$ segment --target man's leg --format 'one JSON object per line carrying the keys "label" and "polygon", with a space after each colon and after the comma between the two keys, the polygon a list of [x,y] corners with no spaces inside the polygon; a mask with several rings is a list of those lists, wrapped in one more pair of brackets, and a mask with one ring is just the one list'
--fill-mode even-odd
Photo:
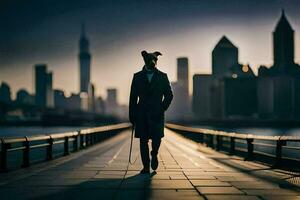
{"label": "man's leg", "polygon": [[151,157],[152,155],[151,162],[151,168],[154,170],[156,170],[158,166],[158,160],[157,156],[159,148],[161,143],[161,139],[159,138],[154,138],[156,139],[152,139],[152,146]]}
{"label": "man's leg", "polygon": [[149,150],[148,143],[148,139],[144,138],[140,138],[140,152],[142,161],[144,168],[144,172],[145,172],[149,171],[150,165]]}

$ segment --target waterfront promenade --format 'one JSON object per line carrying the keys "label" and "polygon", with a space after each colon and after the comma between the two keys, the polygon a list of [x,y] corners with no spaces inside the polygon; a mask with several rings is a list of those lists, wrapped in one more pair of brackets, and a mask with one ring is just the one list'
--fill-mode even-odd
{"label": "waterfront promenade", "polygon": [[138,149],[139,145],[137,138],[134,143],[132,157],[133,165],[128,165],[128,157],[130,141],[130,130],[125,130],[116,136],[78,152],[50,161],[34,165],[20,170],[0,174],[0,185],[1,199],[106,199],[170,199],[174,200],[215,199],[225,200],[244,199],[250,200],[263,199],[277,200],[300,199],[300,191],[297,186],[287,181],[291,173],[281,170],[273,169],[268,166],[249,161],[235,156],[229,156],[198,144],[181,136],[166,128],[166,135],[163,140],[159,154],[159,167],[156,173],[153,172],[149,175],[140,175],[139,171],[142,167]]}

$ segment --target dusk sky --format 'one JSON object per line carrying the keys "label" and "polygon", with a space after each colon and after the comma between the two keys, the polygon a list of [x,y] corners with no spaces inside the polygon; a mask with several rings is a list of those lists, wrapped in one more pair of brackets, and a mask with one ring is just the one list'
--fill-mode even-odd
{"label": "dusk sky", "polygon": [[300,0],[294,0],[168,0],[85,0],[81,1],[43,0],[9,0],[0,2],[0,82],[5,81],[10,85],[13,93],[23,87],[33,94],[34,88],[33,65],[46,62],[49,70],[54,72],[54,88],[63,89],[68,94],[79,91],[78,41],[79,41],[81,24],[85,22],[87,35],[90,41],[90,50],[92,55],[91,80],[96,86],[96,94],[105,97],[105,88],[116,87],[119,92],[119,103],[127,104],[131,80],[133,73],[141,69],[143,62],[140,52],[144,50],[162,52],[163,56],[159,58],[158,67],[162,71],[167,72],[171,81],[176,81],[176,57],[188,56],[190,65],[190,77],[196,73],[211,73],[211,51],[222,36],[226,35],[239,49],[239,63],[249,63],[256,73],[259,65],[271,66],[273,62],[272,41],[272,33],[281,14],[281,9],[285,9],[287,17],[295,31],[295,61],[300,64]]}

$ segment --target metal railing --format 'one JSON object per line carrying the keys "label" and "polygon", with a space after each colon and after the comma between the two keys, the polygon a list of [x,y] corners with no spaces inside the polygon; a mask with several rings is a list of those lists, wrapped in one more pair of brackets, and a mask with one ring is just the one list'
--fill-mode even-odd
{"label": "metal railing", "polygon": [[[166,124],[166,128],[173,130],[183,135],[217,150],[223,150],[227,151],[231,154],[236,154],[239,152],[244,154],[247,160],[253,160],[255,155],[259,156],[272,158],[274,162],[273,163],[274,166],[281,166],[283,163],[283,158],[285,162],[286,161],[290,161],[299,165],[300,161],[298,152],[294,154],[296,156],[283,156],[283,150],[289,150],[296,151],[300,150],[299,142],[300,140],[300,136],[269,136],[237,133],[213,130],[210,129],[196,128],[173,124]],[[274,153],[267,153],[264,151],[255,150],[258,146],[267,149],[274,149]],[[292,145],[288,145],[289,141],[291,143],[297,142],[298,146]],[[291,163],[287,162],[283,164]]]}
{"label": "metal railing", "polygon": [[11,152],[22,151],[22,163],[21,167],[26,167],[30,166],[30,154],[31,150],[41,148],[46,148],[46,156],[45,160],[53,160],[53,149],[54,145],[63,144],[63,155],[67,155],[70,154],[70,144],[73,148],[73,152],[91,146],[104,140],[116,134],[120,131],[131,127],[131,123],[122,123],[120,124],[110,125],[93,128],[84,129],[72,132],[59,133],[46,135],[39,135],[20,137],[4,137],[0,138],[1,151],[0,154],[0,167],[1,171],[7,171],[8,167],[7,165],[8,157],[8,153]]}

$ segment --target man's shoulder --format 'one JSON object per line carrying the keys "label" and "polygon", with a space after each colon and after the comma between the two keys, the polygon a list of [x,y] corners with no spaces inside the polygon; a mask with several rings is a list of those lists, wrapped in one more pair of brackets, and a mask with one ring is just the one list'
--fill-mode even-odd
{"label": "man's shoulder", "polygon": [[134,77],[141,77],[142,73],[143,73],[141,69],[140,71],[134,73]]}
{"label": "man's shoulder", "polygon": [[166,78],[167,77],[167,73],[164,72],[158,69],[157,70],[159,75],[162,77]]}
{"label": "man's shoulder", "polygon": [[[158,74],[162,76],[167,76],[167,73],[164,72],[158,69],[156,69]],[[143,70],[141,70],[135,73],[134,74],[135,77],[139,77],[142,76],[143,72]]]}

